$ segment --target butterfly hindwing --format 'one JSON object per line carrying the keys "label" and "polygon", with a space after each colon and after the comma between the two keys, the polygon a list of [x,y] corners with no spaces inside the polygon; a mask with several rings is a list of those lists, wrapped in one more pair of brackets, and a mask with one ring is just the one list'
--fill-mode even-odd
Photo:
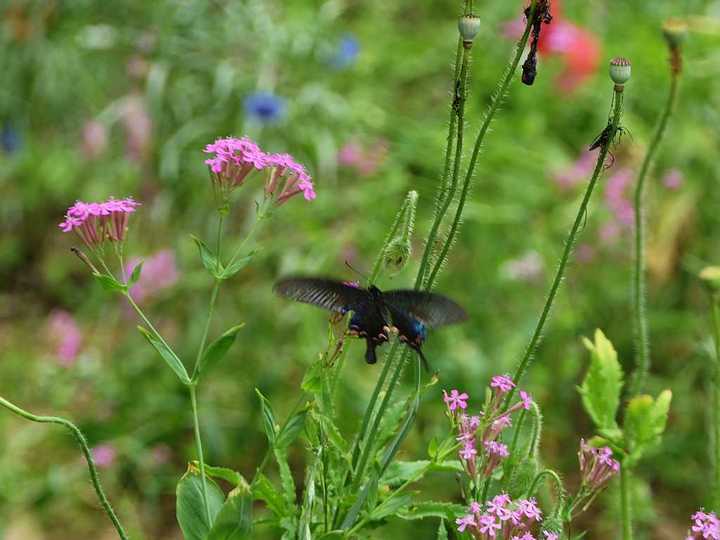
{"label": "butterfly hindwing", "polygon": [[409,290],[392,290],[383,293],[383,299],[387,305],[397,311],[407,313],[410,317],[418,320],[428,328],[433,328],[464,321],[467,317],[465,310],[455,302],[444,296],[434,293],[407,289]]}

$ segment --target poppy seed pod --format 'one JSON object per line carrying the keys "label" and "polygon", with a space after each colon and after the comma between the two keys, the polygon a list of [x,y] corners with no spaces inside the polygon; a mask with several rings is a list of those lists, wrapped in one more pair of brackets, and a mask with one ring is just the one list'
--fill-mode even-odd
{"label": "poppy seed pod", "polygon": [[471,14],[466,14],[468,15],[461,16],[458,21],[458,29],[463,41],[464,48],[470,48],[474,39],[479,32],[481,24],[480,18],[478,16]]}
{"label": "poppy seed pod", "polygon": [[621,57],[617,57],[610,61],[609,71],[610,77],[616,85],[623,85],[631,78],[631,64],[628,59]]}

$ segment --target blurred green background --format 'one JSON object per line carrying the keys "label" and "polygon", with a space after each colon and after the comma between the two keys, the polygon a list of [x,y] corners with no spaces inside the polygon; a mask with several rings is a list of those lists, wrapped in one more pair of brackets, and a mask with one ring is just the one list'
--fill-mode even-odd
{"label": "blurred green background", "polygon": [[[0,394],[34,412],[67,416],[78,423],[94,446],[107,492],[134,538],[180,538],[174,516],[174,485],[194,455],[190,414],[184,389],[137,332],[130,309],[98,286],[68,250],[77,240],[56,228],[66,208],[77,199],[133,196],[144,204],[132,218],[128,253],[156,261],[140,302],[180,353],[191,357],[201,333],[210,288],[189,235],[212,236],[213,201],[202,148],[217,137],[248,134],[268,150],[293,153],[313,174],[318,196],[312,204],[293,198],[261,233],[262,252],[222,291],[214,332],[245,321],[238,343],[200,393],[208,461],[251,475],[266,448],[253,387],[260,387],[282,417],[297,399],[302,374],[326,344],[326,318],[321,312],[279,300],[270,291],[276,277],[297,271],[352,278],[343,261],[368,270],[407,190],[420,193],[413,262],[397,276],[381,279],[380,287],[409,287],[432,215],[433,199],[441,168],[460,1],[176,0],[103,2],[90,0],[2,0],[0,12]],[[538,79],[532,88],[515,81],[486,141],[461,234],[437,289],[464,303],[471,321],[431,336],[426,351],[442,379],[422,405],[416,426],[401,452],[402,459],[421,459],[432,436],[446,429],[440,389],[460,387],[478,408],[489,376],[514,369],[538,315],[588,173],[584,149],[605,125],[611,90],[605,67],[612,56],[625,55],[633,61],[633,80],[627,85],[625,123],[630,132],[614,150],[615,164],[605,173],[538,355],[524,384],[540,403],[545,416],[541,456],[573,486],[577,484],[576,444],[593,432],[575,391],[588,361],[579,339],[600,326],[615,344],[625,367],[631,368],[633,351],[629,306],[632,220],[627,217],[634,177],[667,92],[667,54],[659,27],[668,16],[690,19],[680,102],[651,179],[649,191],[649,309],[653,363],[649,391],[672,388],[674,399],[664,446],[641,465],[635,487],[639,538],[682,538],[693,510],[708,502],[708,380],[711,347],[705,294],[695,275],[704,264],[720,261],[718,166],[720,111],[720,2],[707,0],[555,0],[555,18],[541,51]],[[0,539],[113,538],[108,521],[98,508],[76,445],[60,428],[28,423],[0,410]],[[523,1],[489,0],[475,2],[484,27],[474,46],[467,133],[472,137],[511,51]],[[361,344],[353,343],[340,392],[346,432],[356,429],[379,369],[363,364]],[[592,539],[616,536],[617,515],[614,485],[582,521]],[[229,230],[239,238],[247,228],[262,186],[255,181],[239,190]],[[434,524],[391,523],[372,538],[429,538]],[[420,487],[435,499],[457,500],[455,480],[438,476]],[[290,458],[298,479],[302,479],[303,447],[297,444]]]}

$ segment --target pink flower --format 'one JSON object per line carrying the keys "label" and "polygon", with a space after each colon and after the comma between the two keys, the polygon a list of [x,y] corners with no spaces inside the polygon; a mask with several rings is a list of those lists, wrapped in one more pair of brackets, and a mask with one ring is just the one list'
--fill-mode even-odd
{"label": "pink flower", "polygon": [[133,160],[140,161],[144,161],[149,155],[152,133],[152,120],[148,111],[144,98],[138,93],[133,93],[126,97],[121,113],[121,121],[126,133],[126,144],[128,157]]}
{"label": "pink flower", "polygon": [[62,310],[58,310],[51,313],[48,325],[48,329],[51,340],[56,344],[56,353],[59,363],[67,368],[75,362],[79,353],[82,343],[83,337],[80,329],[75,320],[69,312]]}
{"label": "pink flower", "polygon": [[539,522],[542,518],[542,513],[538,507],[535,497],[529,499],[523,499],[519,501],[519,505],[518,510],[526,517],[531,520]]}
{"label": "pink flower", "polygon": [[580,449],[578,455],[582,482],[593,490],[598,491],[604,488],[608,481],[620,471],[620,463],[616,460],[612,458],[612,451],[609,447],[598,448],[594,448],[581,439],[580,444]]}
{"label": "pink flower", "polygon": [[558,534],[548,531],[543,531],[544,537],[545,535],[545,540],[558,540]]}
{"label": "pink flower", "polygon": [[610,177],[606,183],[605,192],[605,203],[612,213],[616,222],[622,227],[627,229],[634,225],[634,209],[633,204],[626,192],[628,187],[632,184],[634,176],[631,170],[623,167]]}
{"label": "pink flower", "polygon": [[501,530],[501,525],[496,519],[494,515],[481,515],[478,525],[480,533],[485,534],[492,538],[496,537],[496,531]]}
{"label": "pink flower", "polygon": [[229,137],[217,139],[214,143],[206,145],[204,152],[210,154],[215,154],[204,162],[209,166],[213,180],[220,189],[226,192],[241,185],[252,171],[261,170],[267,166],[267,156],[254,141],[246,137],[238,138]]}
{"label": "pink flower", "polygon": [[472,441],[467,441],[462,449],[460,450],[459,455],[463,460],[468,461],[473,460],[477,454],[477,452]]}
{"label": "pink flower", "polygon": [[471,514],[467,515],[456,519],[456,523],[458,527],[458,532],[464,532],[467,527],[476,527],[475,517]]}
{"label": "pink flower", "polygon": [[520,391],[519,393],[521,400],[522,404],[522,408],[526,409],[524,410],[529,410],[532,406],[533,401],[531,395],[524,391]]}
{"label": "pink flower", "polygon": [[491,455],[497,456],[503,458],[505,458],[509,456],[508,448],[505,444],[494,441],[486,441],[484,444],[485,450]]}
{"label": "pink flower", "polygon": [[[302,193],[305,200],[311,201],[315,199],[316,195],[312,181],[304,166],[296,162],[293,157],[288,154],[273,154],[267,157],[267,166],[274,168],[269,181],[266,185],[266,194],[271,195],[277,191],[278,195],[276,200],[278,205],[282,204],[295,195]],[[284,180],[282,188],[278,190],[281,180]]]}
{"label": "pink flower", "polygon": [[679,169],[672,169],[667,172],[663,178],[662,182],[665,187],[670,190],[676,190],[680,188],[683,184],[684,180],[682,173]]}
{"label": "pink flower", "polygon": [[494,376],[491,380],[490,387],[497,389],[499,393],[503,394],[508,392],[515,387],[515,384],[509,376],[503,375]]}
{"label": "pink flower", "polygon": [[[178,281],[179,277],[176,265],[175,256],[171,250],[167,249],[153,254],[144,261],[139,281],[130,288],[130,293],[135,301],[140,302],[158,293],[164,289],[171,287]],[[133,258],[126,265],[126,273],[129,277],[133,270],[142,261],[138,258]]]}
{"label": "pink flower", "polygon": [[109,468],[115,461],[117,454],[115,447],[110,444],[101,444],[91,449],[93,459],[97,467],[100,468]]}
{"label": "pink flower", "polygon": [[720,521],[715,513],[715,512],[706,513],[702,509],[691,516],[693,523],[687,537],[687,540],[709,539],[716,540],[720,539]]}
{"label": "pink flower", "polygon": [[69,232],[74,230],[88,247],[93,248],[99,247],[104,241],[120,242],[124,241],[126,233],[129,214],[134,212],[140,204],[130,198],[118,200],[111,198],[107,201],[102,203],[86,203],[79,200],[67,210],[64,221],[58,225],[63,232]]}
{"label": "pink flower", "polygon": [[379,140],[370,147],[363,146],[359,141],[352,139],[343,146],[338,153],[337,159],[339,164],[343,166],[355,169],[361,176],[369,176],[376,172],[385,159],[387,154],[387,144],[384,140]]}
{"label": "pink flower", "polygon": [[88,120],[83,127],[82,138],[82,149],[86,158],[90,160],[98,158],[106,149],[108,140],[107,131],[103,123],[95,120]]}
{"label": "pink flower", "polygon": [[459,393],[457,389],[452,389],[449,396],[444,389],[443,392],[443,399],[446,404],[451,412],[453,412],[459,408],[463,410],[467,408],[467,400],[469,397],[467,393]]}

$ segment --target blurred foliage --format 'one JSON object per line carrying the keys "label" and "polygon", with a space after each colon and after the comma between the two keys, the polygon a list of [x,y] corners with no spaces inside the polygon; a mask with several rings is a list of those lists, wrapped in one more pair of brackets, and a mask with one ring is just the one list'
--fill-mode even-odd
{"label": "blurred foliage", "polygon": [[[143,304],[179,351],[190,355],[202,329],[209,290],[190,233],[209,238],[213,201],[201,148],[218,136],[247,134],[271,151],[288,151],[310,167],[319,196],[312,204],[289,202],[260,239],[263,251],[221,294],[215,331],[242,322],[246,324],[229,356],[208,380],[200,399],[209,462],[252,473],[266,446],[254,386],[270,397],[281,418],[294,406],[303,372],[324,347],[327,323],[322,314],[291,306],[273,296],[270,285],[279,275],[304,271],[352,278],[343,261],[363,270],[370,267],[391,220],[409,188],[419,191],[416,243],[427,233],[442,160],[459,2],[275,0],[95,1],[7,0],[0,5],[0,231],[0,393],[35,412],[59,414],[76,420],[93,445],[110,444],[118,453],[101,475],[133,538],[179,538],[174,515],[174,488],[193,452],[190,415],[182,388],[137,332],[130,310],[94,283],[68,249],[75,241],[55,226],[73,200],[133,195],[144,204],[132,223],[128,253],[144,257],[169,247],[177,259],[180,282],[146,299]],[[633,79],[627,86],[625,124],[630,133],[615,150],[614,170],[637,168],[667,90],[667,57],[659,27],[667,16],[691,18],[679,107],[649,183],[649,313],[653,364],[648,393],[670,388],[674,397],[664,443],[642,462],[635,487],[642,538],[679,538],[692,510],[703,504],[709,466],[706,423],[710,342],[706,299],[695,273],[718,259],[718,147],[720,119],[720,3],[716,0],[564,1],[564,17],[595,34],[603,51],[598,72],[570,94],[558,89],[555,78],[563,68],[560,58],[543,57],[534,87],[514,83],[483,151],[462,232],[438,288],[467,306],[471,322],[430,337],[426,354],[441,371],[441,387],[421,405],[417,424],[400,455],[422,458],[428,441],[442,429],[441,388],[460,387],[477,399],[490,374],[510,371],[520,358],[540,308],[583,184],[562,190],[552,176],[573,163],[604,125],[609,96],[605,60],[620,54],[633,60]],[[542,457],[572,482],[577,478],[576,443],[592,431],[576,390],[587,365],[580,338],[602,327],[625,364],[633,358],[630,318],[630,228],[610,240],[600,234],[613,217],[601,190],[595,199],[577,253],[526,384],[545,412]],[[74,442],[59,429],[26,423],[3,412],[0,418],[0,538],[112,537],[91,491]],[[502,37],[504,24],[519,17],[522,1],[478,1],[483,27],[476,41],[467,118],[472,134],[513,45]],[[353,343],[342,382],[346,428],[356,427],[379,370],[362,362],[362,346]],[[47,320],[54,310],[71,311],[83,335],[78,360],[68,366],[58,361]],[[258,90],[284,98],[287,111],[275,122],[264,124],[246,114],[245,99]],[[614,535],[617,512],[612,494],[583,523],[592,538]],[[243,232],[253,214],[253,185],[239,189],[230,227]],[[394,538],[431,537],[438,523],[393,523],[382,533]],[[457,500],[453,478],[440,476],[422,486],[434,499]],[[364,166],[343,165],[337,155],[350,144],[364,148]],[[530,254],[538,264],[532,273],[507,272],[508,264]],[[379,286],[409,286],[413,263]],[[682,186],[668,190],[661,181],[673,168],[681,172]],[[303,448],[293,448],[289,464],[302,476]],[[357,58],[346,40],[350,37],[358,43]]]}

